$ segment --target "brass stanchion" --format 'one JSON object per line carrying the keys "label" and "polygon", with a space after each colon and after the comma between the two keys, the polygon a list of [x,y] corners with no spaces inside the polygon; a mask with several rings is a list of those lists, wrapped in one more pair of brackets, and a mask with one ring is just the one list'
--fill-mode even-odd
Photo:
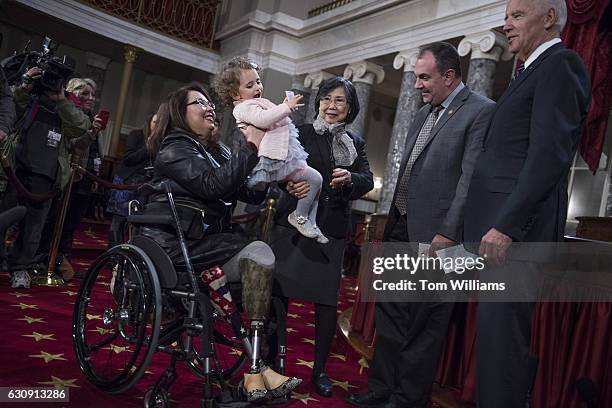
{"label": "brass stanchion", "polygon": [[266,208],[261,210],[261,211],[265,213],[265,216],[263,224],[261,228],[261,240],[267,243],[269,243],[270,238],[273,219],[276,209],[275,211],[274,205],[276,200],[273,198],[269,198],[266,203]]}
{"label": "brass stanchion", "polygon": [[368,214],[365,217],[364,222],[365,220],[365,224],[363,228],[364,232],[364,243],[367,242],[369,242],[370,231],[372,219],[372,215]]}
{"label": "brass stanchion", "polygon": [[56,276],[54,273],[56,259],[57,259],[59,243],[63,229],[66,214],[75,173],[79,162],[79,157],[73,154],[73,159],[71,163],[70,176],[63,200],[58,220],[56,222],[54,229],[54,233],[50,249],[47,274],[46,276],[35,276],[31,281],[37,285],[52,286],[62,286],[66,284],[63,277]]}

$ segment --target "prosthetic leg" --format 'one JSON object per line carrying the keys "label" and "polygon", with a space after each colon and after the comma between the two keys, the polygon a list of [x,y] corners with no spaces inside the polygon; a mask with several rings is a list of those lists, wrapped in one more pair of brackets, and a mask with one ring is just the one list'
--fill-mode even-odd
{"label": "prosthetic leg", "polygon": [[268,315],[271,300],[273,268],[262,265],[250,259],[244,258],[239,263],[242,285],[242,297],[243,307],[251,321],[252,353],[251,366],[249,372],[245,373],[244,384],[247,400],[252,402],[268,396],[276,398],[286,395],[301,384],[302,380],[294,377],[287,377],[276,372],[262,363],[260,353],[264,322]]}

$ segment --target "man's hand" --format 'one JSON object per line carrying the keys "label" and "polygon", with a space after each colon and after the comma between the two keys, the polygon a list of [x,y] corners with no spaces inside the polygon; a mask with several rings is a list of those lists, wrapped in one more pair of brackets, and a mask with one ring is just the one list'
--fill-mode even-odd
{"label": "man's hand", "polygon": [[288,193],[298,199],[305,197],[310,190],[310,186],[306,181],[302,181],[298,182],[289,181],[286,188]]}
{"label": "man's hand", "polygon": [[22,77],[23,81],[22,87],[28,91],[28,92],[32,90],[34,85],[34,81],[35,81],[41,78],[42,74],[42,70],[38,67],[33,67],[28,70]]}
{"label": "man's hand", "polygon": [[456,245],[456,242],[450,239],[449,239],[442,235],[436,234],[432,240],[431,245],[429,249],[429,257],[436,257],[436,251]]}
{"label": "man's hand", "polygon": [[243,124],[238,127],[245,137],[245,139],[248,143],[252,143],[258,149],[262,139],[265,133],[263,130],[256,127],[252,125]]}
{"label": "man's hand", "polygon": [[334,189],[351,183],[352,179],[351,172],[345,169],[341,168],[335,168],[332,172],[332,179],[330,183],[331,188]]}
{"label": "man's hand", "polygon": [[4,141],[8,136],[3,130],[0,130],[0,142]]}
{"label": "man's hand", "polygon": [[489,265],[494,266],[499,265],[504,262],[507,250],[510,246],[513,239],[492,227],[482,238],[479,250],[479,255],[484,258]]}

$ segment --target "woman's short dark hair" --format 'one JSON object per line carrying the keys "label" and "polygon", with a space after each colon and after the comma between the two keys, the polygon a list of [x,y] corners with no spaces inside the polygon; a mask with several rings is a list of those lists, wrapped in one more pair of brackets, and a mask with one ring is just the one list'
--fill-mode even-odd
{"label": "woman's short dark hair", "polygon": [[431,52],[435,58],[436,66],[441,74],[443,74],[450,69],[454,70],[457,77],[461,79],[462,75],[460,61],[460,57],[456,48],[451,44],[447,42],[436,42],[421,46],[419,49],[418,58],[422,58],[426,52]]}
{"label": "woman's short dark hair", "polygon": [[169,134],[172,129],[177,128],[182,129],[196,139],[196,135],[186,122],[187,98],[189,91],[201,92],[209,101],[213,101],[210,96],[203,86],[197,83],[191,83],[169,94],[166,99],[160,106],[157,112],[157,123],[148,142],[148,148],[152,155],[156,155],[160,145],[164,138]]}
{"label": "woman's short dark hair", "polygon": [[315,114],[314,119],[316,119],[319,113],[320,100],[340,86],[344,91],[349,109],[345,122],[348,124],[352,123],[358,115],[360,108],[359,102],[355,88],[352,82],[340,76],[337,76],[323,81],[319,87],[315,101]]}

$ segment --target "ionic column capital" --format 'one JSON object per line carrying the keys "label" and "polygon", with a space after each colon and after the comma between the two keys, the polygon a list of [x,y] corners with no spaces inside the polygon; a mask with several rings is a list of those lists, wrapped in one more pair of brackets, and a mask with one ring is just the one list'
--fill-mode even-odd
{"label": "ionic column capital", "polygon": [[354,82],[362,82],[371,85],[375,82],[379,85],[384,80],[385,74],[383,67],[368,61],[361,61],[359,62],[351,63],[345,68],[343,76],[347,79],[351,80]]}
{"label": "ionic column capital", "polygon": [[323,81],[335,76],[325,71],[316,71],[318,72],[308,73],[304,80],[304,86],[307,88],[314,89],[318,88]]}
{"label": "ionic column capital", "polygon": [[140,50],[130,45],[126,45],[124,48],[124,58],[125,62],[130,63],[134,63],[137,57],[137,51],[139,51]]}
{"label": "ionic column capital", "polygon": [[501,59],[505,60],[509,60],[514,56],[509,52],[507,38],[501,33],[495,30],[487,30],[489,31],[480,32],[467,35],[462,39],[458,47],[459,56],[466,56],[471,53],[471,59],[489,59],[497,62]]}
{"label": "ionic column capital", "polygon": [[305,92],[310,92],[310,88],[305,87],[304,85],[305,79],[305,75],[294,75],[292,79],[291,89],[300,90],[298,91]]}
{"label": "ionic column capital", "polygon": [[409,50],[401,51],[395,56],[393,63],[393,68],[398,69],[404,67],[404,72],[414,72],[415,68],[416,61],[418,57],[419,51],[418,49]]}

